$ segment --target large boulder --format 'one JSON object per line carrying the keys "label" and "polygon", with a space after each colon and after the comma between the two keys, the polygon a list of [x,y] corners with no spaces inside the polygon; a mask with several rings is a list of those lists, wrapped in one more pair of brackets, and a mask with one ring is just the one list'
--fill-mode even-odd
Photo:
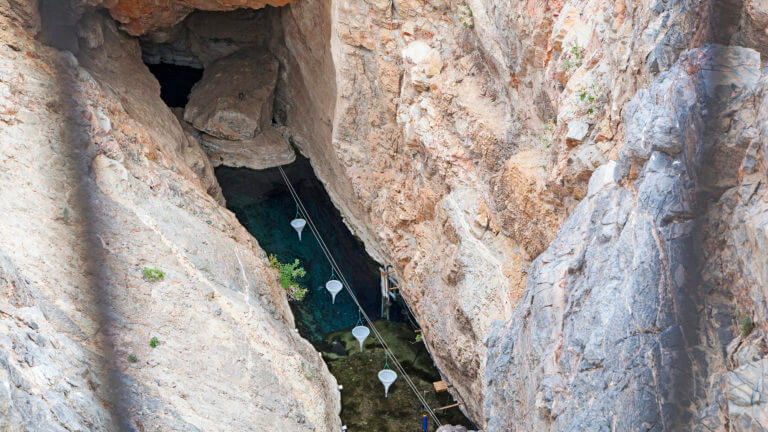
{"label": "large boulder", "polygon": [[295,162],[295,153],[285,137],[280,134],[277,130],[270,126],[254,138],[242,140],[229,140],[221,139],[205,134],[201,135],[201,142],[214,167],[221,165],[233,167],[245,167],[253,169],[264,169]]}
{"label": "large boulder", "polygon": [[218,138],[233,140],[239,140],[253,138],[271,124],[274,93],[279,65],[278,61],[270,54],[262,50],[246,49],[216,61],[206,68],[203,77],[192,89],[184,114],[184,119],[192,124],[197,129]]}

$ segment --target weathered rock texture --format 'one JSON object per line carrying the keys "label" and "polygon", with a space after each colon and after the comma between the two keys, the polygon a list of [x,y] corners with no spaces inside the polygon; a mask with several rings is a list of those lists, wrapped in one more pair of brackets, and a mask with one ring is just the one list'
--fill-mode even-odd
{"label": "weathered rock texture", "polygon": [[82,3],[101,6],[108,8],[112,17],[124,24],[120,27],[131,35],[139,35],[151,30],[164,27],[169,27],[179,22],[191,12],[196,9],[211,11],[229,11],[241,8],[247,8],[258,9],[267,6],[282,6],[290,2],[290,0],[172,0],[159,2],[155,0],[80,0]]}
{"label": "weathered rock texture", "polygon": [[253,50],[236,52],[224,58],[217,60],[205,69],[203,77],[192,89],[184,113],[184,119],[201,131],[219,138],[231,140],[240,140],[254,137],[271,124],[275,85],[277,80],[278,64],[277,60],[267,53]]}
{"label": "weathered rock texture", "polygon": [[[34,40],[34,11],[12,1],[0,3],[0,160],[0,222],[3,234],[0,238],[0,430],[192,430],[340,430],[337,385],[316,351],[294,331],[293,319],[284,294],[257,243],[209,193],[216,183],[204,154],[159,99],[159,86],[141,62],[138,41],[120,33],[110,18],[90,12],[78,20],[77,55],[48,47]],[[141,278],[144,267],[158,267],[166,273],[163,280],[152,283]],[[153,336],[161,342],[155,349],[148,344]]]}
{"label": "weathered rock texture", "polygon": [[[763,369],[766,349],[766,166],[764,85],[758,53],[765,53],[763,0],[597,1],[500,2],[496,0],[296,2],[255,15],[241,11],[206,28],[200,11],[169,30],[194,7],[228,11],[236,3],[225,1],[175,1],[162,3],[84,0],[79,8],[102,4],[133,34],[144,34],[145,58],[213,68],[219,60],[242,49],[266,49],[279,61],[272,120],[307,156],[350,226],[380,262],[393,265],[437,364],[467,413],[488,430],[761,430],[766,399]],[[122,57],[133,45],[98,51],[103,35],[49,0],[41,2],[48,16],[61,16],[55,30],[80,29],[79,38],[52,38],[46,29],[41,36],[61,48],[82,49],[81,62],[97,81],[118,95],[119,107],[147,131],[125,148],[166,140],[177,144],[200,133],[178,127],[167,112],[126,96],[116,71],[101,56]],[[174,169],[187,183],[216,195],[207,165],[190,163],[168,144],[149,152],[146,164],[118,162],[153,179]],[[13,4],[9,11],[25,32],[39,27],[32,8]],[[196,127],[231,140],[244,134],[202,121]],[[4,102],[0,107],[14,117],[17,104]],[[753,49],[713,46],[709,42],[741,44]],[[153,207],[145,214],[165,217],[164,207]],[[251,35],[236,31],[257,22]],[[236,4],[261,8],[262,2]],[[14,97],[9,85],[3,100]]]}
{"label": "weathered rock texture", "polygon": [[[384,1],[380,2],[333,2],[329,7],[298,2],[281,11],[285,50],[274,50],[286,70],[277,91],[277,103],[286,113],[286,124],[295,143],[306,153],[348,222],[378,260],[394,266],[440,368],[473,419],[482,424],[486,351],[483,342],[494,320],[508,320],[524,289],[527,264],[545,249],[570,212],[586,194],[588,179],[596,167],[615,157],[624,135],[622,112],[628,100],[656,74],[671,67],[683,50],[701,43],[709,30],[705,2],[683,1],[668,5],[655,2],[519,2],[511,5],[494,2]],[[314,79],[317,75],[335,77],[335,81]]]}
{"label": "weathered rock texture", "polygon": [[258,170],[275,167],[293,162],[296,158],[295,153],[285,137],[273,127],[269,126],[254,138],[234,141],[221,139],[204,134],[199,138],[202,145],[209,157],[213,166],[223,165],[233,167],[245,167]]}
{"label": "weathered rock texture", "polygon": [[[625,108],[626,141],[617,160],[600,167],[591,177],[587,198],[579,204],[545,252],[531,266],[526,293],[509,322],[489,335],[486,412],[489,430],[725,430],[729,417],[731,430],[755,430],[765,398],[764,377],[754,372],[762,363],[750,363],[722,378],[726,372],[726,346],[734,337],[731,316],[736,314],[728,300],[740,283],[752,284],[749,272],[740,280],[723,280],[730,273],[749,266],[764,267],[765,259],[759,245],[741,244],[739,253],[714,243],[731,243],[745,228],[728,228],[710,224],[723,216],[714,184],[734,187],[719,200],[733,200],[728,195],[750,190],[753,180],[737,187],[741,163],[755,166],[743,155],[761,128],[756,102],[765,92],[758,53],[750,49],[710,46],[685,53],[673,68],[661,74],[647,90],[641,90]],[[734,388],[732,373],[741,378],[740,388]],[[766,214],[758,198],[753,209]],[[765,300],[764,292],[751,295]]]}

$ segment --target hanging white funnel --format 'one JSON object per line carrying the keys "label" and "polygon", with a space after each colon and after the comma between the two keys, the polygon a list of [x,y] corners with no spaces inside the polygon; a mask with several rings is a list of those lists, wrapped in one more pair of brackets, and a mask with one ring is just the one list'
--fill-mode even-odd
{"label": "hanging white funnel", "polygon": [[306,225],[306,220],[301,218],[298,218],[294,219],[290,222],[291,226],[295,229],[298,234],[299,239],[301,242],[301,238],[302,232],[303,230]]}
{"label": "hanging white funnel", "polygon": [[333,279],[326,283],[326,289],[331,293],[332,297],[332,303],[335,303],[335,298],[337,294],[341,291],[343,287],[341,282],[337,280]]}
{"label": "hanging white funnel", "polygon": [[363,345],[365,340],[369,336],[370,332],[369,328],[365,326],[360,325],[353,328],[352,331],[353,336],[358,340],[360,347],[360,351],[363,352]]}
{"label": "hanging white funnel", "polygon": [[385,397],[388,397],[388,390],[393,383],[394,383],[397,378],[397,374],[393,370],[389,369],[384,369],[378,372],[378,377],[380,381],[381,381],[385,388]]}

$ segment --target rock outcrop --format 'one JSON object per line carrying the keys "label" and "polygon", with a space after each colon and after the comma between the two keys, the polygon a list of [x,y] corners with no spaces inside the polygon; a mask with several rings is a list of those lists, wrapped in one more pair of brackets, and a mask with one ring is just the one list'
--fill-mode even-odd
{"label": "rock outcrop", "polygon": [[[34,40],[34,24],[22,2],[11,1],[11,8],[0,3],[0,71],[0,172],[0,221],[3,233],[0,243],[0,430],[340,430],[339,394],[334,380],[317,352],[296,333],[285,295],[259,246],[234,217],[208,193],[215,182],[209,163],[189,164],[190,159],[204,157],[160,99],[158,85],[141,61],[138,41],[118,31],[112,19],[90,12],[77,21],[79,52],[59,51]],[[161,269],[163,276],[142,275],[144,269]]]}
{"label": "rock outcrop", "polygon": [[[713,191],[707,189],[715,177],[735,179],[749,140],[754,138],[757,118],[755,100],[763,97],[764,87],[759,53],[745,48],[710,46],[685,53],[674,67],[660,75],[647,90],[641,90],[625,108],[626,141],[617,160],[601,166],[591,177],[587,197],[578,205],[547,250],[531,266],[526,293],[511,319],[488,336],[489,355],[486,379],[488,389],[485,412],[489,430],[722,430],[735,409],[739,418],[731,420],[731,430],[752,430],[762,415],[754,402],[766,399],[761,375],[748,372],[759,366],[759,360],[726,375],[725,351],[734,336],[728,296],[734,294],[733,285],[713,281],[714,262],[732,271],[740,267],[739,256],[757,258],[752,252],[722,255],[722,248],[712,247],[714,242],[726,242],[736,233],[708,223],[723,214],[710,205]],[[735,389],[733,373],[742,378],[744,387]],[[733,136],[730,150],[721,148]],[[752,402],[743,404],[744,393]],[[724,387],[730,402],[723,400]],[[702,259],[716,261],[703,265]]]}
{"label": "rock outcrop", "polygon": [[287,164],[295,161],[296,155],[286,138],[269,125],[266,129],[253,138],[240,140],[225,140],[203,134],[200,139],[203,147],[214,166],[224,165],[231,167],[244,167],[258,170],[265,169]]}
{"label": "rock outcrop", "polygon": [[[340,2],[313,7],[299,1],[281,11],[285,48],[273,50],[287,69],[275,97],[286,113],[286,125],[298,147],[311,158],[313,167],[351,227],[377,260],[394,266],[404,294],[418,318],[437,364],[473,420],[483,423],[486,350],[483,341],[495,320],[508,320],[524,290],[528,263],[545,250],[576,204],[586,196],[588,180],[596,168],[615,157],[624,139],[623,110],[627,102],[658,73],[672,66],[681,52],[704,41],[709,28],[700,1],[683,1],[664,6],[656,2],[617,3],[568,1],[503,4],[494,1],[442,2],[383,2]],[[318,74],[336,79],[317,81]],[[568,123],[575,127],[568,139]]]}
{"label": "rock outcrop", "polygon": [[[177,330],[203,347],[205,338],[225,333],[229,351],[205,358],[205,365],[260,352],[216,402],[188,399],[208,378],[228,373],[226,368],[159,385],[150,365],[132,366],[117,362],[121,387],[133,386],[131,417],[173,429],[209,428],[208,418],[225,416],[236,430],[244,419],[289,430],[337,428],[338,395],[325,368],[303,342],[288,331],[291,318],[279,289],[270,281],[259,248],[224,209],[210,164],[262,167],[290,160],[285,136],[307,156],[350,227],[381,264],[392,264],[435,360],[466,414],[486,430],[765,430],[765,374],[768,283],[766,170],[768,110],[759,53],[766,53],[765,8],[762,1],[563,1],[502,3],[496,0],[293,2],[284,8],[234,12],[230,18],[191,9],[219,10],[280,4],[284,1],[175,0],[166,3],[82,0],[70,10],[51,0],[41,2],[44,16],[61,17],[39,38],[77,55],[77,62],[31,40],[40,27],[34,4],[0,0],[0,16],[12,23],[2,50],[4,69],[23,68],[23,75],[3,74],[0,83],[0,121],[9,124],[2,142],[35,143],[34,148],[3,148],[10,174],[2,181],[32,197],[35,209],[16,204],[8,187],[2,189],[9,236],[3,239],[4,310],[8,366],[0,392],[50,410],[53,420],[86,418],[80,401],[104,401],[110,396],[93,389],[66,392],[26,370],[49,363],[68,373],[73,366],[47,349],[72,342],[77,365],[124,357],[122,346],[140,346],[129,330],[161,327],[166,322],[135,310],[159,305],[139,296],[175,300],[161,311],[191,324]],[[141,35],[146,59],[207,68],[185,116],[194,126],[180,124],[157,99],[158,87],[139,63],[139,46],[90,9],[105,6],[130,34]],[[107,252],[102,274],[117,307],[97,319],[79,309],[86,274],[72,268],[74,251],[42,250],[44,245],[73,243],[72,250]],[[56,171],[40,175],[42,161],[66,167],[60,134],[65,115],[76,127],[82,113],[88,130],[86,166],[94,171],[79,183]],[[52,222],[69,190],[89,190],[97,224],[86,224],[81,213],[64,206],[75,227],[100,227],[97,240]],[[61,88],[65,77],[92,103],[74,109],[30,95]],[[169,273],[165,286],[140,282],[134,270],[148,261],[162,260]],[[201,330],[200,316],[179,312],[180,305],[224,317],[218,332]],[[245,384],[279,377],[290,389],[248,394]],[[30,239],[17,215],[21,212],[47,235]],[[199,300],[191,280],[216,293],[217,306]],[[244,60],[236,67],[224,64],[254,50],[278,59]],[[304,380],[295,362],[321,371],[317,383]],[[265,160],[249,150],[270,145],[275,159]],[[109,363],[88,382],[113,380]],[[261,93],[253,102],[238,104],[244,88]],[[16,405],[4,408],[11,418],[32,419]],[[218,260],[202,278],[198,270],[215,254]],[[251,399],[248,406],[234,395],[238,384]],[[275,333],[275,341],[258,340],[259,330]],[[52,119],[46,127],[27,127],[37,118]],[[100,319],[122,330],[105,335]],[[100,343],[75,331],[111,337]],[[114,421],[102,407],[92,418]],[[286,403],[289,411],[275,417],[276,405]],[[230,412],[218,403],[240,400]],[[234,325],[252,330],[240,339]],[[287,349],[299,350],[301,360],[289,357]],[[226,107],[211,104],[222,93]],[[227,74],[250,70],[230,82]],[[76,73],[57,73],[60,64]]]}
{"label": "rock outcrop", "polygon": [[189,96],[189,101],[185,108],[184,119],[199,130],[218,138],[232,140],[240,140],[254,137],[271,124],[275,85],[277,80],[278,64],[277,60],[267,53],[249,50],[237,52],[216,61],[206,68],[202,78],[193,88]]}
{"label": "rock outcrop", "polygon": [[123,24],[120,28],[133,35],[140,35],[155,29],[172,26],[179,22],[195,9],[211,11],[230,11],[241,8],[259,9],[268,6],[283,6],[291,0],[174,0],[159,2],[152,0],[79,0],[83,3],[93,6],[102,6],[107,8],[113,18]]}

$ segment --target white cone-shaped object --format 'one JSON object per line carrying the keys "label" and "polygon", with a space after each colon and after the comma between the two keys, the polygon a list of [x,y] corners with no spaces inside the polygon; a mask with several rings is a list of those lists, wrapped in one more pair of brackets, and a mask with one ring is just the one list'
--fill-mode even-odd
{"label": "white cone-shaped object", "polygon": [[295,229],[298,234],[299,239],[301,242],[301,238],[302,232],[303,230],[306,225],[306,220],[301,218],[298,218],[294,219],[290,222],[291,226]]}
{"label": "white cone-shaped object", "polygon": [[327,290],[331,293],[332,297],[332,303],[335,303],[335,298],[337,294],[341,291],[343,287],[341,282],[337,280],[333,279],[327,282],[325,286]]}
{"label": "white cone-shaped object", "polygon": [[378,372],[378,377],[380,381],[381,381],[385,388],[385,397],[388,397],[388,390],[393,383],[394,383],[397,378],[397,374],[393,370],[389,369],[384,369]]}
{"label": "white cone-shaped object", "polygon": [[368,327],[360,325],[353,328],[352,331],[353,336],[358,340],[360,347],[360,351],[363,352],[363,346],[364,342],[370,333],[370,329]]}

